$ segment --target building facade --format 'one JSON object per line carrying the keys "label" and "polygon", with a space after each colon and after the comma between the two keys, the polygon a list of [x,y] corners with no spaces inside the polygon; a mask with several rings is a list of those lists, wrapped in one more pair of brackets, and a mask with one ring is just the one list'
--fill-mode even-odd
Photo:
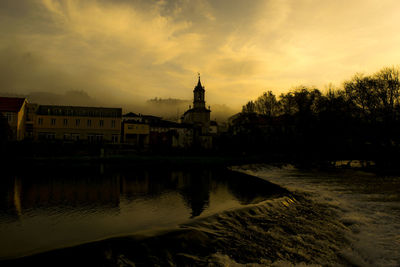
{"label": "building facade", "polygon": [[131,112],[122,116],[122,126],[121,130],[122,130],[121,136],[122,138],[121,142],[128,144],[133,145],[140,148],[146,148],[149,146],[150,134],[150,125],[143,121],[142,116]]}
{"label": "building facade", "polygon": [[35,106],[33,105],[29,107],[29,122],[33,121],[32,134],[34,140],[59,140],[77,142],[98,143],[107,142],[120,143],[122,108],[116,108],[90,107],[66,106],[46,105],[41,105]]}

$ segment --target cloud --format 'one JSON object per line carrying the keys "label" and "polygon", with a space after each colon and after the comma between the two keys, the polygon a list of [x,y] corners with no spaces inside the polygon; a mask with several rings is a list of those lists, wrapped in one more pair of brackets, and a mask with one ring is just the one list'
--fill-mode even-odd
{"label": "cloud", "polygon": [[221,59],[216,63],[216,67],[215,68],[218,73],[222,75],[232,77],[230,78],[235,78],[242,77],[246,78],[250,77],[259,72],[260,66],[260,62],[256,60],[241,59],[225,58],[226,59]]}
{"label": "cloud", "polygon": [[397,1],[383,0],[378,3],[372,0],[339,1],[295,0],[269,1],[255,0],[251,2],[236,0],[171,0],[155,1],[139,0],[135,1],[123,0],[110,1],[104,0],[25,0],[17,1],[5,0],[0,2],[0,36],[4,41],[0,46],[0,91],[13,90],[17,92],[44,91],[62,95],[69,90],[83,90],[93,97],[109,103],[125,106],[137,104],[153,97],[191,99],[197,71],[202,72],[202,81],[206,86],[206,101],[212,105],[217,103],[230,105],[237,109],[248,100],[256,97],[267,89],[279,93],[299,84],[311,84],[321,87],[330,82],[338,84],[358,71],[373,72],[386,65],[397,65],[400,59],[400,37],[395,34],[400,21],[400,5]]}

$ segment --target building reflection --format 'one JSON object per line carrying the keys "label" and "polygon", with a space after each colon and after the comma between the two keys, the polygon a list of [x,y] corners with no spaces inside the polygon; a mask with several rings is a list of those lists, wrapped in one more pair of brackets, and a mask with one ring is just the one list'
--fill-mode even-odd
{"label": "building reflection", "polygon": [[210,171],[199,171],[201,172],[183,173],[177,173],[179,181],[179,187],[178,189],[184,200],[187,207],[191,208],[191,218],[198,216],[209,206],[210,197],[210,193],[211,175]]}
{"label": "building reflection", "polygon": [[16,177],[14,181],[14,186],[8,194],[8,207],[13,206],[15,211],[16,215],[21,215],[28,210],[37,209],[47,209],[56,207],[60,207],[66,209],[79,207],[81,209],[87,208],[88,210],[101,208],[108,209],[118,209],[119,205],[120,196],[118,179],[109,178],[105,179],[97,179],[95,180],[90,177],[86,178],[80,177],[71,177],[67,180],[63,179],[23,179]]}
{"label": "building reflection", "polygon": [[204,209],[208,206],[210,193],[210,181],[209,172],[205,172],[201,173],[184,171],[137,171],[133,173],[124,175],[121,180],[121,194],[128,200],[132,200],[143,197],[150,198],[155,198],[165,193],[172,192],[179,193],[188,208],[191,209],[191,217],[195,217],[201,214]]}
{"label": "building reflection", "polygon": [[267,198],[273,195],[281,193],[278,187],[255,178],[233,172],[208,170],[172,171],[158,170],[112,169],[102,166],[94,168],[74,168],[66,170],[59,169],[44,173],[39,177],[35,175],[23,175],[17,176],[12,179],[4,179],[0,187],[2,198],[0,202],[0,218],[16,219],[25,213],[37,209],[49,209],[57,212],[57,209],[77,209],[85,210],[89,213],[100,210],[104,212],[118,212],[122,198],[129,204],[138,199],[153,199],[167,193],[179,194],[190,211],[190,217],[199,216],[210,204],[210,191],[217,187],[224,187],[242,204],[253,203]]}

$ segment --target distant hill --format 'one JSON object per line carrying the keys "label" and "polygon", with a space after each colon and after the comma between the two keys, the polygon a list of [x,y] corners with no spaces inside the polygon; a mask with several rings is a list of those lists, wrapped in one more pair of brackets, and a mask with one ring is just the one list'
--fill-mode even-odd
{"label": "distant hill", "polygon": [[168,99],[159,98],[155,97],[155,98],[147,100],[147,103],[151,105],[160,105],[171,106],[175,106],[190,105],[191,103],[191,101],[190,100],[186,100],[173,98],[166,98]]}
{"label": "distant hill", "polygon": [[49,92],[31,92],[27,94],[23,94],[3,93],[0,95],[7,97],[26,97],[30,103],[34,103],[52,105],[61,105],[84,106],[104,106],[104,104],[91,97],[84,91],[75,90],[71,90],[64,93],[65,94],[60,94]]}

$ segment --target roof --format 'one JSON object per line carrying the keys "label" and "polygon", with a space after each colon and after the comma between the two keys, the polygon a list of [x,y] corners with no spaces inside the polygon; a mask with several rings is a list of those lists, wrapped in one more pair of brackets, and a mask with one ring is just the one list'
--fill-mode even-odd
{"label": "roof", "polygon": [[193,109],[189,109],[183,113],[185,114],[184,115],[188,114],[186,113],[202,112],[210,112],[212,111],[206,108],[191,108]]}
{"label": "roof", "polygon": [[0,111],[7,112],[19,112],[21,109],[23,105],[26,100],[26,98],[8,97],[0,97]]}
{"label": "roof", "polygon": [[180,128],[181,126],[180,124],[175,122],[164,120],[160,120],[158,121],[150,122],[150,126],[153,127],[160,127],[171,128],[175,127],[176,128]]}
{"label": "roof", "polygon": [[158,119],[156,120],[161,119],[161,117],[150,115],[143,115],[143,114],[140,116],[146,119]]}
{"label": "roof", "polygon": [[37,110],[37,114],[40,115],[64,116],[70,116],[93,117],[115,117],[120,118],[122,114],[122,108],[116,108],[94,107],[70,106],[48,105],[40,105]]}
{"label": "roof", "polygon": [[132,112],[130,112],[121,116],[124,117],[137,117],[140,116]]}
{"label": "roof", "polygon": [[198,81],[198,82],[195,88],[194,87],[194,91],[198,91],[199,90],[204,91],[204,89],[205,91],[204,86],[203,87],[200,80],[200,76],[199,74]]}
{"label": "roof", "polygon": [[124,120],[123,123],[126,124],[147,124],[147,123],[140,121],[129,119],[128,120]]}

